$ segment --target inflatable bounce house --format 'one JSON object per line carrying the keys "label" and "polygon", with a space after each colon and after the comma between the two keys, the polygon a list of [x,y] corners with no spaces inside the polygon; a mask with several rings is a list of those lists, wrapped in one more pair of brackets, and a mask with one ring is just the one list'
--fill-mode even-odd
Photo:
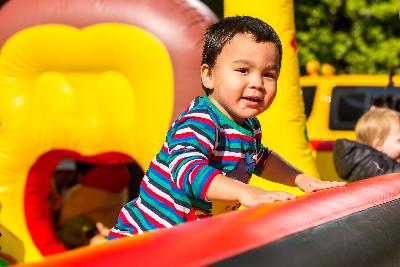
{"label": "inflatable bounce house", "polygon": [[[170,124],[194,97],[202,94],[199,71],[202,37],[205,28],[219,19],[204,4],[196,0],[68,0],[8,0],[0,10],[0,266],[15,264],[33,266],[263,266],[395,266],[400,264],[400,176],[396,174],[373,178],[349,184],[344,187],[303,195],[298,189],[272,183],[253,177],[251,182],[269,190],[283,189],[299,195],[298,199],[229,213],[121,240],[69,250],[58,238],[54,229],[48,198],[56,165],[67,159],[102,165],[134,163],[144,170],[161,145]],[[284,55],[277,99],[271,108],[260,116],[265,134],[263,142],[307,173],[318,176],[305,131],[305,119],[300,91],[293,8],[292,0],[260,1],[228,1],[224,2],[224,15],[250,15],[267,21],[278,31],[283,43]],[[86,178],[80,185],[104,189],[107,181]]]}

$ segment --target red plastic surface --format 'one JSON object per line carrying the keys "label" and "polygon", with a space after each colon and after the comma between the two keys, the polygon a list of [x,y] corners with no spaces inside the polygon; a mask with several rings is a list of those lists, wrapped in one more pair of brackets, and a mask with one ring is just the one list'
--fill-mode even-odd
{"label": "red plastic surface", "polygon": [[400,174],[392,174],[359,181],[349,184],[344,187],[331,189],[308,194],[297,199],[253,208],[218,216],[200,221],[183,224],[170,229],[165,229],[130,238],[110,242],[93,247],[88,247],[48,257],[46,261],[29,265],[30,266],[120,266],[203,266],[269,243],[290,235],[375,206],[400,198]]}
{"label": "red plastic surface", "polygon": [[310,143],[313,149],[313,150],[318,151],[328,151],[332,152],[334,148],[335,142],[336,141],[325,141],[311,140]]}

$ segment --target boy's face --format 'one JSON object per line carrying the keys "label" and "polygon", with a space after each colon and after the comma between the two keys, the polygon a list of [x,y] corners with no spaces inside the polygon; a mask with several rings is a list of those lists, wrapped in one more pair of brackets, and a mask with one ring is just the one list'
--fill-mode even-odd
{"label": "boy's face", "polygon": [[392,124],[390,128],[390,131],[387,137],[382,144],[377,147],[378,150],[386,154],[387,155],[391,158],[398,161],[400,160],[400,125],[398,124]]}
{"label": "boy's face", "polygon": [[254,117],[262,113],[270,106],[276,95],[277,89],[277,81],[279,74],[279,56],[278,51],[274,43],[270,42],[256,42],[251,34],[237,34],[233,39],[224,46],[220,54],[217,58],[214,66],[211,70],[206,64],[202,65],[201,70],[202,82],[205,87],[212,89],[209,98],[223,113],[240,125],[244,119]]}

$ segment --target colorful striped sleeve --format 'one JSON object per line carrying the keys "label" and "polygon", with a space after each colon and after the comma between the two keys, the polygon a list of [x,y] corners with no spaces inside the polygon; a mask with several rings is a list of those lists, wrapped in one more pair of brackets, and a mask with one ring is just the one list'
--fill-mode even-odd
{"label": "colorful striped sleeve", "polygon": [[211,182],[216,175],[222,172],[208,164],[212,156],[217,136],[217,127],[206,110],[198,110],[192,111],[181,118],[176,122],[169,138],[169,153],[168,162],[172,177],[172,179],[178,187],[185,191],[187,195],[199,199],[206,200],[206,193]]}

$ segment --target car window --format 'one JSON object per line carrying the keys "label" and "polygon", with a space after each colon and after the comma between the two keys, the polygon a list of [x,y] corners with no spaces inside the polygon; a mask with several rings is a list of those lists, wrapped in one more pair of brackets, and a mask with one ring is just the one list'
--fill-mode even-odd
{"label": "car window", "polygon": [[332,130],[354,130],[357,121],[361,115],[369,109],[376,99],[390,95],[397,97],[400,97],[400,88],[396,88],[386,89],[386,87],[373,86],[342,86],[344,87],[337,86],[333,90],[330,109],[329,128]]}
{"label": "car window", "polygon": [[316,86],[306,86],[302,87],[302,92],[304,104],[306,119],[310,116],[312,109],[313,106],[316,89]]}

